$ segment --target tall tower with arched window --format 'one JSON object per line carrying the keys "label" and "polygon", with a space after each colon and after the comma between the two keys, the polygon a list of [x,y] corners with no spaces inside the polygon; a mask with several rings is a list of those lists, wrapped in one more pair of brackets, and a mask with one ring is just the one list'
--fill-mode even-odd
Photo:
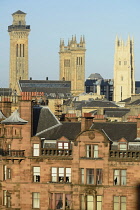
{"label": "tall tower with arched window", "polygon": [[18,81],[21,80],[27,80],[28,78],[28,37],[30,30],[30,25],[26,25],[26,23],[25,19],[26,13],[23,12],[19,10],[18,11],[12,14],[13,18],[13,22],[12,25],[8,26],[8,30],[10,37],[10,70],[9,87],[13,89],[14,90],[18,90]]}
{"label": "tall tower with arched window", "polygon": [[81,42],[77,43],[76,38],[76,36],[72,36],[72,39],[68,41],[68,45],[66,47],[63,40],[60,41],[60,53],[59,51],[60,59],[60,71],[59,78],[60,80],[64,80],[71,81],[71,93],[75,95],[79,94],[85,91],[84,89],[85,77],[85,50],[86,52],[85,46],[85,42],[84,37],[81,37],[80,41]]}
{"label": "tall tower with arched window", "polygon": [[114,101],[118,102],[130,97],[131,97],[132,94],[135,94],[135,88],[134,69],[134,42],[132,38],[131,40],[129,36],[126,43],[125,44],[123,40],[116,37],[115,49],[114,64]]}

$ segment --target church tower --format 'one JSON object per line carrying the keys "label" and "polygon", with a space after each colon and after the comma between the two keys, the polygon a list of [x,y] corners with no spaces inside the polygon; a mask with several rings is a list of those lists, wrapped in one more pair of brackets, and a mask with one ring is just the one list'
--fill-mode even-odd
{"label": "church tower", "polygon": [[28,78],[28,37],[30,30],[30,25],[26,25],[26,23],[25,19],[26,13],[23,12],[19,10],[18,11],[12,14],[13,18],[13,24],[9,26],[8,25],[8,30],[10,37],[10,72],[9,87],[13,89],[11,90],[18,90],[18,81],[21,80],[27,80]]}
{"label": "church tower", "polygon": [[60,59],[60,72],[59,79],[62,80],[71,81],[71,92],[74,96],[75,95],[79,94],[85,91],[84,87],[85,79],[85,50],[86,52],[85,45],[85,41],[84,37],[81,36],[80,43],[77,43],[76,38],[76,36],[72,36],[72,39],[68,41],[68,45],[66,46],[64,45],[64,41],[62,40],[60,40],[60,53],[59,51]]}
{"label": "church tower", "polygon": [[129,36],[126,43],[125,43],[120,39],[117,36],[116,38],[115,47],[114,66],[114,101],[116,101],[117,102],[125,99],[131,97],[132,94],[135,94],[135,88],[134,69],[134,42],[132,38],[131,40]]}

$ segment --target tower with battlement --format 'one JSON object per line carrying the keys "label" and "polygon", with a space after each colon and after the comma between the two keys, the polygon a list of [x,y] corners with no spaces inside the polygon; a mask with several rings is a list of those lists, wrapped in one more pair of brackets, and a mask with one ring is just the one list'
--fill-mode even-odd
{"label": "tower with battlement", "polygon": [[135,94],[135,88],[134,69],[134,41],[128,36],[127,42],[125,44],[123,40],[116,37],[115,46],[114,66],[114,101],[118,102],[130,97],[131,97],[132,94]]}
{"label": "tower with battlement", "polygon": [[60,80],[64,80],[71,81],[71,92],[74,96],[75,95],[79,94],[85,91],[84,87],[85,79],[85,50],[86,52],[85,45],[85,40],[83,36],[81,36],[80,43],[77,43],[76,36],[72,36],[72,39],[68,41],[68,45],[66,46],[65,47],[64,40],[60,40],[60,53],[59,51],[60,59],[60,71],[59,78]]}
{"label": "tower with battlement", "polygon": [[11,15],[13,16],[13,21],[12,25],[8,26],[8,30],[10,37],[10,64],[9,87],[13,89],[11,90],[18,90],[18,81],[21,80],[27,80],[28,78],[28,37],[30,30],[30,25],[26,25],[26,23],[25,19],[26,13],[23,12],[19,10]]}

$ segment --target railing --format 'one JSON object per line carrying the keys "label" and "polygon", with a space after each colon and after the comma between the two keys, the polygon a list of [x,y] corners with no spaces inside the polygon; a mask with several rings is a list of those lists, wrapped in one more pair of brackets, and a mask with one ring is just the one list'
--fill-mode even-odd
{"label": "railing", "polygon": [[0,152],[2,156],[6,156],[15,157],[24,157],[24,151],[26,150],[9,150],[7,151],[2,151]]}
{"label": "railing", "polygon": [[114,150],[110,150],[109,154],[109,158],[112,159],[132,159],[130,158],[135,159],[139,159],[140,161],[140,151],[131,151],[127,150],[129,151],[125,151],[117,150],[118,151]]}
{"label": "railing", "polygon": [[50,156],[71,156],[72,154],[72,149],[54,149],[46,148],[42,148],[41,151],[41,155]]}

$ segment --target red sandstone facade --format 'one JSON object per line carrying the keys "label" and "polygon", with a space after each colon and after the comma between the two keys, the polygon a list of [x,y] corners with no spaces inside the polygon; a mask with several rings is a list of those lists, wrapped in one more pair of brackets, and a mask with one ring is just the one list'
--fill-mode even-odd
{"label": "red sandstone facade", "polygon": [[[0,146],[1,150],[0,163],[0,209],[25,210],[37,209],[44,210],[55,210],[60,209],[67,210],[67,209],[78,210],[139,210],[139,205],[140,163],[140,151],[117,150],[115,151],[111,150],[111,146],[112,142],[108,138],[103,131],[95,130],[83,130],[87,121],[89,126],[90,120],[83,119],[81,125],[82,131],[71,141],[63,136],[55,141],[56,148],[43,148],[40,137],[32,136],[32,106],[30,101],[21,101],[20,106],[20,117],[29,122],[24,125],[10,125],[0,124]],[[128,141],[124,138],[120,139],[120,144]]]}

